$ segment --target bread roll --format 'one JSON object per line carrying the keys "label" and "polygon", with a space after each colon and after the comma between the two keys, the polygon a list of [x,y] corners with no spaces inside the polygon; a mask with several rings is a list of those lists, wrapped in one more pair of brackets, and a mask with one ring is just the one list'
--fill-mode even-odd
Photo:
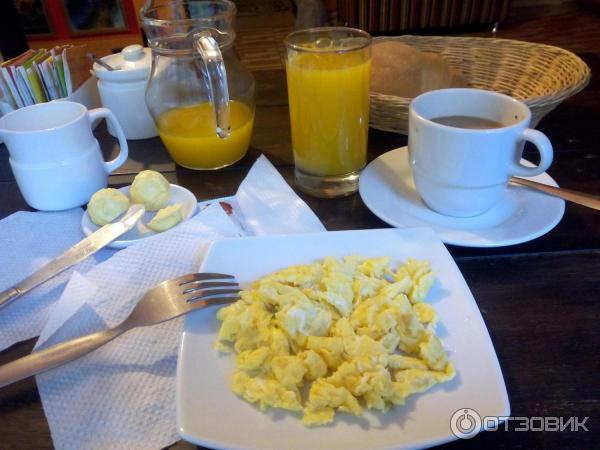
{"label": "bread roll", "polygon": [[391,40],[385,40],[373,44],[372,52],[371,91],[400,97],[413,98],[426,91],[437,89],[453,87],[464,87],[466,84],[459,70],[451,67],[439,55],[431,53],[425,53],[405,44]]}

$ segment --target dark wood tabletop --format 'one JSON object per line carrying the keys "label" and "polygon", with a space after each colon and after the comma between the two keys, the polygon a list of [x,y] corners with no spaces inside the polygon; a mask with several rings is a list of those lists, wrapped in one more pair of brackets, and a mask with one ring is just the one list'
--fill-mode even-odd
{"label": "dark wood tabletop", "polygon": [[[485,248],[448,247],[474,295],[490,333],[505,378],[513,417],[589,417],[585,424],[589,431],[528,431],[498,431],[481,433],[472,440],[458,441],[445,445],[458,448],[594,448],[599,435],[600,387],[599,381],[600,311],[600,212],[568,203],[564,217],[556,227],[545,235],[529,242],[505,247]],[[231,167],[212,172],[198,172],[175,166],[158,139],[129,141],[129,161],[110,177],[110,185],[116,187],[128,184],[140,170],[150,168],[162,172],[169,180],[193,190],[199,200],[232,195],[259,154],[265,154],[292,186],[293,168],[284,71],[255,72],[258,87],[256,121],[251,148],[245,158]],[[555,160],[548,172],[562,187],[600,195],[600,83],[593,78],[587,89],[563,103],[541,121],[538,129],[547,134],[554,146]],[[0,390],[0,449],[52,448],[52,442],[34,379],[28,379]],[[370,212],[357,194],[341,199],[316,199],[298,192],[330,230],[390,227]],[[6,149],[0,147],[0,219],[20,210],[31,210],[23,200],[10,170]],[[371,130],[369,137],[369,161],[389,150],[406,145],[406,136]],[[36,341],[31,340],[15,345],[0,353],[0,365],[28,354]],[[95,131],[107,158],[116,152],[117,144],[102,125]],[[596,74],[600,72],[600,53],[579,54]],[[182,448],[190,445],[181,442],[174,445]]]}

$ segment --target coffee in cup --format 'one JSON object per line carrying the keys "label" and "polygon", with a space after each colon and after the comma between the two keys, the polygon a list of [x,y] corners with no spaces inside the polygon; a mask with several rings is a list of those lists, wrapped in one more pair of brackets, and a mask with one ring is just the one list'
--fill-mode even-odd
{"label": "coffee in cup", "polygon": [[[458,217],[469,217],[482,214],[501,201],[510,176],[514,175],[528,177],[543,173],[551,164],[553,156],[552,144],[542,132],[528,128],[532,113],[524,103],[503,94],[485,90],[456,88],[431,91],[416,97],[411,103],[409,109],[409,133],[408,140],[409,162],[417,190],[424,202],[432,209],[442,214]],[[540,163],[535,167],[529,167],[520,163],[525,141],[533,143],[540,153]]]}

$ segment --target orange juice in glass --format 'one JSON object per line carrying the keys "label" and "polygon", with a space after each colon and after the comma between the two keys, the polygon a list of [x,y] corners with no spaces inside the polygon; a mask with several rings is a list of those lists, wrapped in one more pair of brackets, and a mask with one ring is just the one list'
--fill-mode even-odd
{"label": "orange juice in glass", "polygon": [[341,27],[325,27],[294,32],[286,38],[286,67],[296,183],[300,189],[315,196],[332,197],[351,194],[358,189],[358,177],[366,162],[369,108],[369,90],[371,63],[371,39],[368,33],[361,30]]}

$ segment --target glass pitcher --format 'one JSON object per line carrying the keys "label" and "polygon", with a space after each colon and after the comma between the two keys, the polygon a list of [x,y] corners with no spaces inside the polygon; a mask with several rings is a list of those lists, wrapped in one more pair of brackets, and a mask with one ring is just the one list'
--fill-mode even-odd
{"label": "glass pitcher", "polygon": [[142,24],[152,50],[152,66],[145,97],[147,106],[159,132],[160,137],[175,162],[184,167],[197,170],[216,169],[233,164],[246,154],[251,138],[255,111],[254,96],[255,85],[253,76],[239,61],[233,49],[236,8],[233,2],[226,0],[203,1],[199,0],[159,0],[147,1],[141,12]]}

